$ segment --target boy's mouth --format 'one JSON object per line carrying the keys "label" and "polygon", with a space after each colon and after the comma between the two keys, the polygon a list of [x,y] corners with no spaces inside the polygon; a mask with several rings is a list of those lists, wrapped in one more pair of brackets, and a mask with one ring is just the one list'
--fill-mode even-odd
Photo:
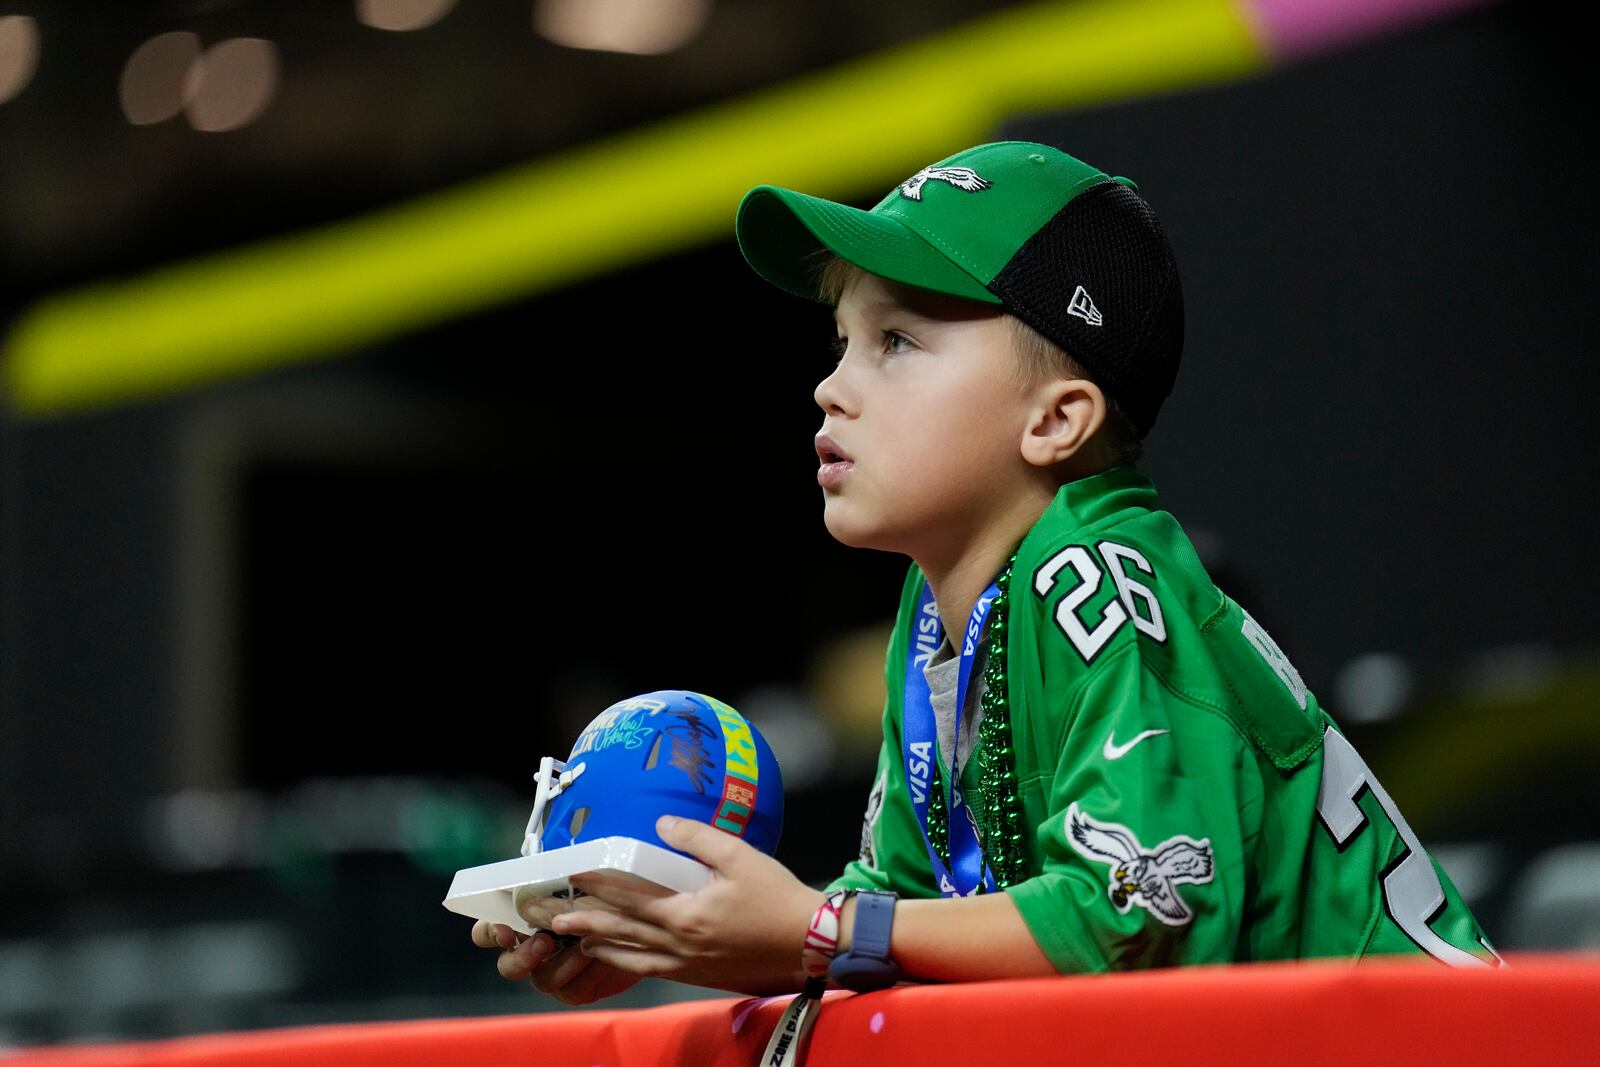
{"label": "boy's mouth", "polygon": [[825,434],[819,434],[815,440],[816,450],[820,461],[824,465],[843,462],[845,463],[852,462],[851,458],[843,452],[832,438]]}
{"label": "boy's mouth", "polygon": [[817,476],[819,484],[826,489],[838,486],[853,468],[853,461],[828,434],[823,433],[815,438],[816,449],[820,462]]}

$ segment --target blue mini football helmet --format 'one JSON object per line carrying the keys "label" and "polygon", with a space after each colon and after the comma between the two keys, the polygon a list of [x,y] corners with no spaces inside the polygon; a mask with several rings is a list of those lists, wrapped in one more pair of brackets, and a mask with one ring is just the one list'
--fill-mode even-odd
{"label": "blue mini football helmet", "polygon": [[726,703],[693,691],[662,690],[625,699],[606,709],[583,730],[564,763],[545,756],[534,779],[539,783],[522,850],[524,856],[611,836],[626,836],[671,849],[656,833],[656,819],[667,813],[706,822],[743,839],[769,856],[775,852],[782,830],[783,788],[777,761],[764,738],[740,713]]}

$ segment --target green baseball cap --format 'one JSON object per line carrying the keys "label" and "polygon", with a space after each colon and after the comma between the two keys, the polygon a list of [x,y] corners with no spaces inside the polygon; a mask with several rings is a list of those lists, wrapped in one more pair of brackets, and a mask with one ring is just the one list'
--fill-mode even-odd
{"label": "green baseball cap", "polygon": [[916,171],[868,210],[769,185],[758,185],[743,196],[735,220],[736,239],[746,260],[759,275],[788,292],[822,302],[817,275],[827,250],[875,275],[905,284],[1001,307],[1028,323],[1092,371],[1144,434],[1174,384],[1182,346],[1183,314],[1177,267],[1157,221],[1130,178],[1112,176],[1052,146],[1026,140],[979,144]]}

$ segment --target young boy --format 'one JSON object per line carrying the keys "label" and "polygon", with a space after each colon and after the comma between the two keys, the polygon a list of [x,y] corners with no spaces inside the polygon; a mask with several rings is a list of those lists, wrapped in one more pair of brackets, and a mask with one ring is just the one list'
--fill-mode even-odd
{"label": "young boy", "polygon": [[1419,953],[1458,967],[1502,963],[1446,875],[1427,854],[1387,794],[1266,632],[1209,579],[1188,539],[1137,465],[1141,445],[1177,375],[1184,320],[1177,267],[1156,219],[1129,179],[1112,177],[1048,145],[1013,141],[978,145],[916,172],[868,211],[765,185],[748,192],[737,213],[737,239],[753,269],[780,288],[835,306],[838,364],[814,391],[824,416],[817,442],[826,527],[841,542],[910,556],[887,662],[884,737],[857,858],[820,893],[738,839],[691,820],[657,828],[663,839],[713,867],[714,879],[697,894],[648,895],[596,876],[577,880],[582,908],[559,916],[532,907],[530,923],[583,939],[564,950],[545,934],[520,941],[506,927],[475,926],[475,943],[504,949],[499,969],[571,1003],[588,1002],[650,974],[750,994],[800,990],[807,976],[868,990],[906,980],[959,980],[1281,958]]}

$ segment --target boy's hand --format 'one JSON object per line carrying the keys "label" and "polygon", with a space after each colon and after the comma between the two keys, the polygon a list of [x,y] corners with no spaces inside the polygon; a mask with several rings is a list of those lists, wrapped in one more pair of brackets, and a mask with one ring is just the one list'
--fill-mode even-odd
{"label": "boy's hand", "polygon": [[526,977],[534,987],[567,1005],[588,1004],[623,991],[637,983],[641,976],[624,972],[584,954],[575,943],[564,947],[545,929],[529,937],[503,925],[479,919],[472,929],[472,940],[477,947],[502,949],[497,962],[499,973],[508,980],[521,981]]}
{"label": "boy's hand", "polygon": [[825,895],[801,882],[779,862],[738,838],[701,821],[662,817],[656,830],[665,843],[689,854],[711,868],[710,882],[692,894],[643,889],[635,882],[598,872],[571,877],[570,883],[600,905],[552,916],[550,928],[558,933],[582,935],[581,950],[598,961],[635,976],[660,976],[726,990],[756,978],[800,973],[800,957],[810,919]]}

